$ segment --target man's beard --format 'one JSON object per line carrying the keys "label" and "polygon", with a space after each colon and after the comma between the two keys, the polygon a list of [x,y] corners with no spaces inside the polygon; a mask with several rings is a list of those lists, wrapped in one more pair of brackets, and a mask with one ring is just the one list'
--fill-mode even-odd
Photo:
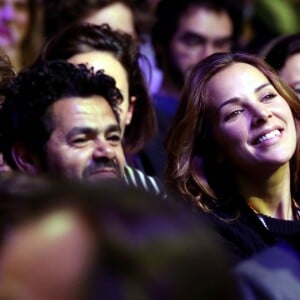
{"label": "man's beard", "polygon": [[98,174],[97,178],[105,177],[105,178],[109,177],[114,178],[121,178],[122,176],[122,171],[120,166],[117,162],[117,161],[107,158],[103,157],[98,159],[87,166],[83,171],[82,178],[85,180],[90,180],[92,176],[96,175]]}

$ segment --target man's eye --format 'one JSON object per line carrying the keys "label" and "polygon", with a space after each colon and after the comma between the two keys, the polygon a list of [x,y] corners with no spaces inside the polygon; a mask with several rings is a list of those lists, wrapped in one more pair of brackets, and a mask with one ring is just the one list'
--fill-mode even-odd
{"label": "man's eye", "polygon": [[81,145],[87,142],[87,138],[85,137],[77,137],[79,138],[75,138],[71,140],[71,143],[74,145]]}
{"label": "man's eye", "polygon": [[121,136],[118,134],[113,134],[109,136],[108,135],[108,140],[115,142],[120,142],[121,140]]}
{"label": "man's eye", "polygon": [[179,39],[180,39],[181,42],[188,46],[192,46],[201,45],[205,43],[206,42],[204,38],[195,34],[185,33],[187,34],[182,34]]}

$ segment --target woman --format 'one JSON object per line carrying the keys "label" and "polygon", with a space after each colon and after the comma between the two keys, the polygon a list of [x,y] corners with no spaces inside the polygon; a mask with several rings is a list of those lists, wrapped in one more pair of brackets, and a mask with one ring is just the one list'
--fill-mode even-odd
{"label": "woman", "polygon": [[271,41],[265,48],[262,52],[261,55],[269,65],[271,65],[274,69],[278,71],[282,79],[286,81],[294,90],[300,99],[300,33],[281,36]]}
{"label": "woman", "polygon": [[27,65],[31,63],[40,45],[40,35],[38,23],[40,22],[39,3],[35,0],[2,0],[0,6],[0,46],[10,58],[15,69],[18,71]]}
{"label": "woman", "polygon": [[280,240],[293,241],[294,233],[300,233],[299,211],[297,199],[297,185],[299,164],[298,145],[295,122],[300,116],[300,104],[295,94],[263,61],[253,56],[242,54],[219,53],[209,57],[194,67],[187,79],[183,91],[180,104],[167,140],[167,149],[168,155],[167,174],[169,182],[184,198],[206,213],[222,237],[229,253],[235,262],[247,258]]}

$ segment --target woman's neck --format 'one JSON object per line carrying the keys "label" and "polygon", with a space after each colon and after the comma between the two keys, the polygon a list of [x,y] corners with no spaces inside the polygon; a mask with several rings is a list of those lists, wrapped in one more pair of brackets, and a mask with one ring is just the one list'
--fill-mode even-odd
{"label": "woman's neck", "polygon": [[292,206],[292,200],[290,186],[290,171],[289,164],[286,164],[270,174],[255,174],[255,176],[248,176],[238,175],[238,182],[241,193],[246,202],[255,212],[279,219],[292,220],[294,219]]}

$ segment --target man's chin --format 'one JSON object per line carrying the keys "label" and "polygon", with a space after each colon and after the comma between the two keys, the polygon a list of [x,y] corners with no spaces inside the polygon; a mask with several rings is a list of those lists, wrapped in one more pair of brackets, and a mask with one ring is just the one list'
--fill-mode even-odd
{"label": "man's chin", "polygon": [[115,171],[103,171],[99,172],[96,172],[92,174],[88,174],[90,175],[86,177],[85,180],[92,182],[97,181],[104,179],[120,179],[121,177],[119,173]]}

